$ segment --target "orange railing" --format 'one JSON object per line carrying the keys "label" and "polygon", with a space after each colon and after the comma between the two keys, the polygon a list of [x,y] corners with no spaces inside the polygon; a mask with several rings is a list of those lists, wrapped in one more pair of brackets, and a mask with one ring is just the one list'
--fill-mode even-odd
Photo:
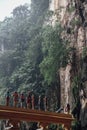
{"label": "orange railing", "polygon": [[[71,129],[71,123],[73,120],[72,115],[68,114],[61,113],[49,112],[47,110],[47,112],[36,110],[27,109],[21,108],[17,108],[6,106],[0,106],[0,119],[9,119],[12,123],[13,121],[13,125],[16,125],[14,124],[21,121],[36,122],[42,122],[44,128],[45,130],[46,125],[51,124],[49,123],[64,124],[64,127],[68,128],[66,129],[69,130]],[[14,130],[16,130],[15,128]]]}

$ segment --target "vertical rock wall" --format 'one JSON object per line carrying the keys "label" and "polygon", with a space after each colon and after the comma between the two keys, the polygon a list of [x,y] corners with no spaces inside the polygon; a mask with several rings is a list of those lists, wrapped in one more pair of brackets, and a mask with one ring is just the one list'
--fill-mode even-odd
{"label": "vertical rock wall", "polygon": [[71,97],[70,92],[71,90],[70,89],[71,81],[70,83],[71,77],[71,72],[70,74],[71,68],[71,64],[69,64],[65,67],[67,68],[61,68],[60,71],[60,82],[61,86],[60,84],[61,88],[61,106],[65,107],[66,105],[66,103],[70,103],[70,97]]}
{"label": "vertical rock wall", "polygon": [[[68,39],[70,43],[70,46],[76,49],[75,53],[76,57],[74,60],[72,57],[72,62],[68,64],[67,64],[66,68],[61,68],[60,71],[60,78],[61,96],[61,106],[63,106],[65,107],[67,103],[70,103],[72,109],[74,102],[72,92],[72,82],[75,76],[79,76],[81,77],[83,69],[84,69],[84,65],[81,66],[81,59],[83,61],[83,51],[85,47],[86,49],[87,43],[87,0],[54,0],[53,7],[53,9],[54,11],[60,8],[61,7],[63,7],[61,15],[61,21],[62,25],[65,29],[63,36],[63,37]],[[85,90],[87,91],[87,78],[86,81],[82,81],[84,85]],[[87,72],[87,65],[85,65],[86,70]],[[75,64],[74,65],[71,63],[75,62]],[[87,59],[86,62],[85,64],[87,64]],[[73,57],[73,54],[72,55]]]}

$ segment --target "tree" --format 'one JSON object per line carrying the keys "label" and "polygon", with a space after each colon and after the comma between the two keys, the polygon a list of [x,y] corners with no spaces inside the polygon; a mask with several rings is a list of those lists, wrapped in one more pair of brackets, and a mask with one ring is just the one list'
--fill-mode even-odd
{"label": "tree", "polygon": [[46,82],[48,82],[48,84],[52,84],[50,83],[55,82],[57,81],[57,77],[59,76],[57,76],[59,68],[62,66],[64,67],[67,63],[68,57],[68,51],[66,41],[63,40],[61,36],[61,32],[63,31],[60,25],[61,24],[56,24],[54,27],[50,26],[49,25],[45,27],[42,36],[43,34],[43,43],[42,47],[44,56],[43,60],[40,65],[41,71],[44,76]]}
{"label": "tree", "polygon": [[37,0],[31,0],[31,20],[34,24],[38,23],[38,24],[42,22],[43,24],[44,18],[42,17],[44,17],[47,10],[49,6],[49,0],[39,0],[41,1]]}

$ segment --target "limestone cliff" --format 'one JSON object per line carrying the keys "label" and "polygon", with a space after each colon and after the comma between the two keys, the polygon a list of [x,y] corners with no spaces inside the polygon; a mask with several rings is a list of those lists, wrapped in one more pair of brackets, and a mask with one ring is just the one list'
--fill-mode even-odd
{"label": "limestone cliff", "polygon": [[[50,9],[54,11],[55,13],[58,9],[62,8],[60,14],[61,18],[60,20],[63,27],[64,27],[63,38],[67,38],[70,43],[71,51],[71,55],[70,53],[71,60],[70,60],[65,68],[61,68],[60,71],[60,83],[61,93],[61,97],[60,102],[61,100],[61,106],[63,106],[65,107],[68,102],[73,110],[74,106],[75,108],[75,102],[76,104],[78,99],[79,100],[81,95],[81,91],[83,91],[84,100],[84,104],[86,102],[87,94],[87,57],[87,0],[52,0],[50,4]],[[81,101],[82,104],[82,98],[80,101]]]}

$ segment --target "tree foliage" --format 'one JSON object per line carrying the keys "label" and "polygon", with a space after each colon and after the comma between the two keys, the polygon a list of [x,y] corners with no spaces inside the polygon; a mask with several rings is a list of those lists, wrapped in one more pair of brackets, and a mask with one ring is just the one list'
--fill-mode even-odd
{"label": "tree foliage", "polygon": [[[46,25],[45,22],[45,18],[47,18],[47,16],[46,12],[48,8],[49,2],[49,0],[40,0],[42,1],[36,0],[31,0],[31,9],[26,5],[22,5],[18,7],[15,8],[12,13],[12,17],[8,18],[7,18],[2,22],[0,22],[0,50],[1,48],[0,57],[0,88],[2,88],[2,92],[4,90],[16,91],[15,90],[20,92],[23,91],[27,92],[29,89],[39,94],[41,93],[45,93],[47,88],[47,87],[52,85],[52,83],[56,84],[58,79],[58,71],[60,67],[61,66],[65,66],[67,62],[68,54],[68,52],[66,43],[67,42],[62,39],[61,34],[63,30],[59,23],[54,26]],[[51,14],[52,16],[52,11]]]}
{"label": "tree foliage", "polygon": [[[28,5],[22,5],[18,7],[15,8],[12,13],[13,15],[12,17],[8,18],[8,17],[3,20],[5,21],[0,22],[0,50],[1,48],[0,57],[0,84],[1,88],[10,89],[11,89],[11,91],[17,90],[20,91],[24,90],[26,91],[30,89],[32,90],[32,89],[39,92],[40,90],[41,92],[43,76],[41,75],[39,65],[42,59],[42,53],[41,46],[42,48],[41,42],[42,44],[42,38],[40,33],[42,28],[42,25],[44,20],[41,20],[41,14],[43,18],[43,13],[47,7],[47,1],[45,2],[44,0],[40,2],[39,0],[35,1],[32,1],[31,8],[31,10]],[[38,22],[34,22],[37,21],[39,20],[39,25]],[[43,10],[41,9],[42,7],[43,4]],[[35,13],[35,12],[39,12],[36,14]],[[38,14],[39,13],[40,11],[40,14]],[[35,5],[35,9],[34,7]]]}
{"label": "tree foliage", "polygon": [[47,83],[50,84],[52,82],[56,82],[56,81],[58,77],[58,71],[61,66],[64,66],[62,67],[66,66],[66,65],[68,61],[68,51],[66,43],[67,42],[63,40],[61,36],[61,34],[63,30],[61,26],[59,26],[61,25],[57,23],[53,28],[53,26],[49,26],[49,25],[44,28],[43,32],[42,36],[43,34],[43,41],[42,45],[44,46],[42,46],[44,57],[44,58],[40,65],[41,71],[43,74],[45,78],[45,81],[49,82]]}

